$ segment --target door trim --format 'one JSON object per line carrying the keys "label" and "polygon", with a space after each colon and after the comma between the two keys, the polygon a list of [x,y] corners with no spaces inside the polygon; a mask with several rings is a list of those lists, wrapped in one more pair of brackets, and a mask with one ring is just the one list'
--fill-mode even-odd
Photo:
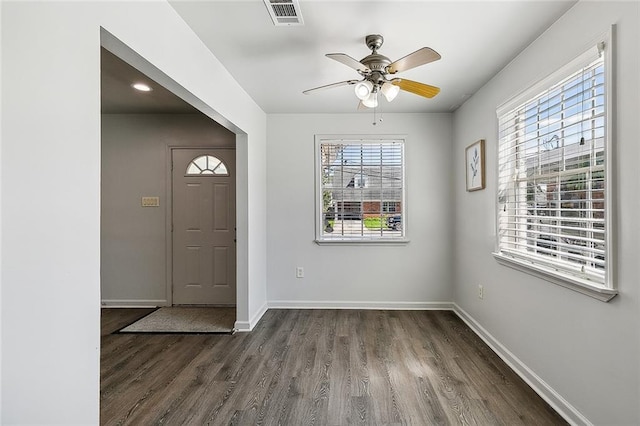
{"label": "door trim", "polygon": [[[236,172],[234,176],[236,196],[238,195],[237,180],[237,151],[235,146],[213,146],[209,145],[195,146],[189,145],[185,146],[175,145],[168,145],[166,150],[165,181],[165,215],[166,219],[165,228],[165,254],[166,264],[165,287],[165,296],[166,302],[164,306],[173,306],[173,234],[172,230],[173,216],[173,187],[172,166],[173,150],[178,150],[227,149],[232,149],[236,151]],[[237,244],[235,245],[236,257],[236,309],[240,300],[238,295],[239,291],[238,280]],[[238,225],[238,221],[237,199],[235,211],[236,219],[236,229]]]}

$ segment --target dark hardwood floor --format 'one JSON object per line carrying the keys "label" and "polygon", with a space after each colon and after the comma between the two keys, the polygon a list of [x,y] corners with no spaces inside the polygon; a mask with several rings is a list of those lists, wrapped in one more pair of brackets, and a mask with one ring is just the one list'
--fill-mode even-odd
{"label": "dark hardwood floor", "polygon": [[102,325],[101,376],[101,424],[168,425],[393,425],[475,424],[480,425],[553,425],[566,423],[451,311],[278,310],[268,310],[253,332],[230,335],[153,335],[109,334],[150,311],[137,309],[103,309]]}

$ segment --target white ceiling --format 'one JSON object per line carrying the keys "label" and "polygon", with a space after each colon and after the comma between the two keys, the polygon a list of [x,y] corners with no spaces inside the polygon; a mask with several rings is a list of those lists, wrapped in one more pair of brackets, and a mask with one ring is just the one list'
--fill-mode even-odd
{"label": "white ceiling", "polygon": [[169,2],[260,107],[267,113],[336,113],[355,112],[358,103],[351,85],[303,95],[302,90],[340,81],[360,78],[356,71],[342,64],[325,57],[325,53],[345,53],[359,60],[370,53],[364,42],[366,34],[382,34],[386,40],[379,53],[396,60],[424,46],[430,47],[442,55],[442,60],[395,75],[440,87],[442,92],[432,100],[403,91],[391,104],[381,100],[380,112],[451,112],[481,87],[575,3],[575,1],[400,1],[343,1],[299,0],[304,26],[274,27],[263,0],[205,1],[174,0]]}
{"label": "white ceiling", "polygon": [[[366,34],[380,33],[386,38],[379,53],[396,60],[424,46],[431,47],[442,55],[441,60],[395,75],[441,87],[441,93],[432,99],[427,99],[404,91],[391,103],[381,100],[380,112],[450,112],[456,109],[574,4],[576,0],[536,1],[439,1],[341,1],[299,0],[305,26],[274,27],[263,0],[237,0],[231,1],[209,0],[173,0],[169,2],[261,108],[268,113],[343,113],[356,112],[358,101],[351,86],[339,87],[306,95],[301,91],[326,84],[360,78],[356,71],[323,55],[327,53],[345,53],[359,60],[370,53],[364,42]],[[107,113],[194,113],[195,109],[112,54],[102,49],[102,112]],[[148,82],[155,89],[143,94],[132,89],[131,84],[138,81]]]}

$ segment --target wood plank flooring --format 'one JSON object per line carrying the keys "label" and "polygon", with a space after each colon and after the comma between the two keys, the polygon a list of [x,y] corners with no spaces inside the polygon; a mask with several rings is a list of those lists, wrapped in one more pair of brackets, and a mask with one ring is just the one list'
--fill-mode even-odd
{"label": "wood plank flooring", "polygon": [[484,344],[452,311],[270,310],[252,332],[232,335],[153,335],[109,334],[150,311],[137,309],[104,309],[102,325],[101,377],[101,425],[349,425],[353,424],[372,425],[558,425],[567,423]]}

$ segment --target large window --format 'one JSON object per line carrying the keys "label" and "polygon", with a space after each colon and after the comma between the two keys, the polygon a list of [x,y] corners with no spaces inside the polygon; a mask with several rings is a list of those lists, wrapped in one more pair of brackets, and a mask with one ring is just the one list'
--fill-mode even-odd
{"label": "large window", "polygon": [[608,245],[610,228],[610,171],[608,166],[609,144],[608,130],[610,115],[607,106],[609,72],[608,74],[605,45],[603,41],[564,68],[498,109],[499,120],[497,238],[498,251],[496,258],[520,269],[524,268],[550,280],[604,300],[610,299],[615,293],[610,271],[611,255]]}
{"label": "large window", "polygon": [[400,138],[373,139],[324,137],[318,136],[316,140],[317,174],[317,208],[316,241],[320,243],[325,242],[393,242],[404,241],[406,225],[404,193],[404,141]]}

